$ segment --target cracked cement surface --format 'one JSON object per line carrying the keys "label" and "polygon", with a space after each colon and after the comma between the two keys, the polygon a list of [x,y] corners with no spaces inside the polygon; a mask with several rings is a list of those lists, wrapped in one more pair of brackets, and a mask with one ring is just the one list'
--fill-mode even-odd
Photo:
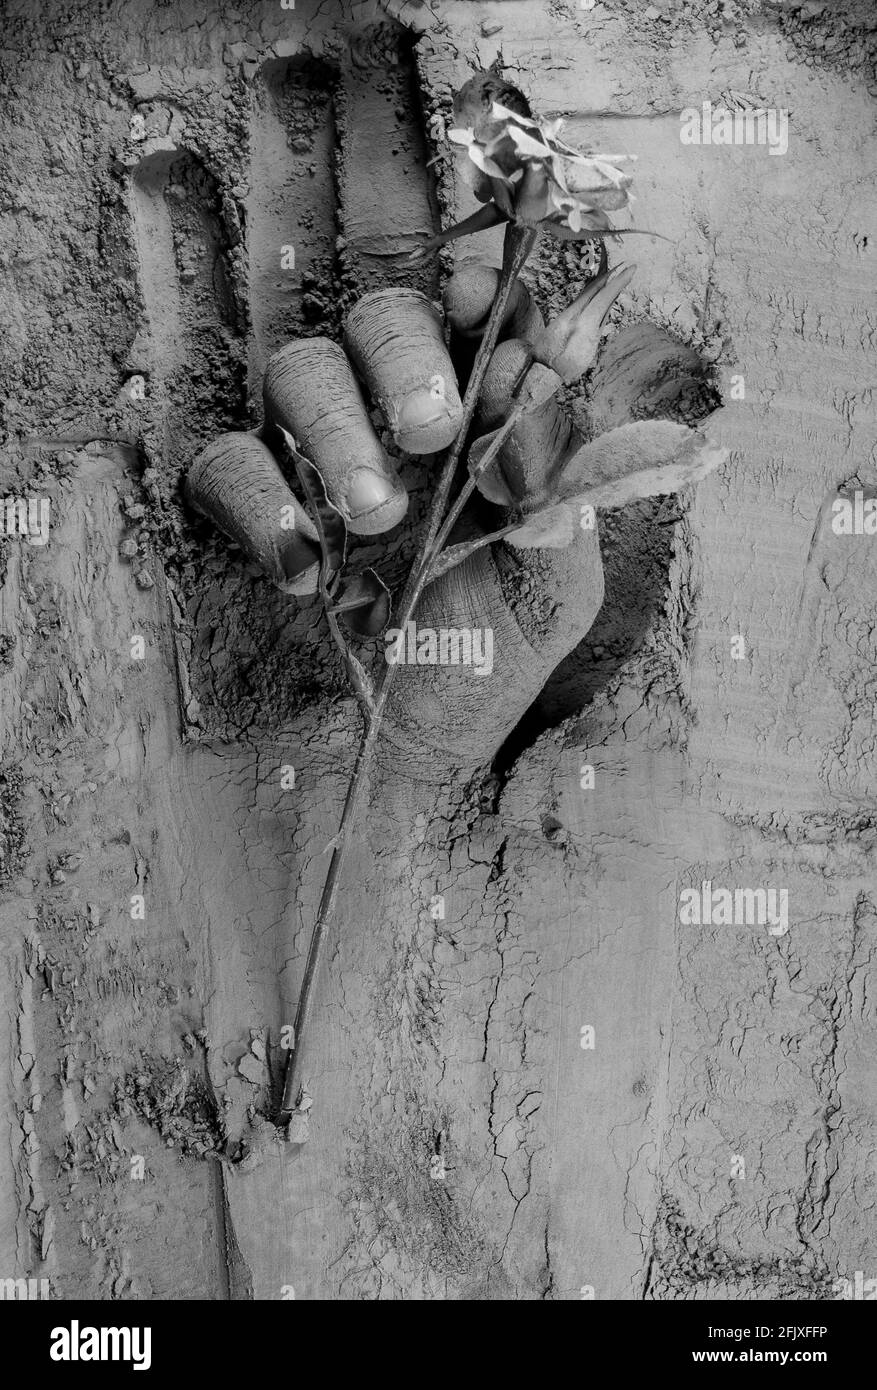
{"label": "cracked cement surface", "polygon": [[[875,1054],[874,539],[834,535],[825,499],[874,481],[873,335],[873,35],[865,8],[737,3],[639,6],[510,0],[342,5],[135,5],[115,0],[99,12],[74,2],[48,17],[11,2],[0,60],[1,94],[2,493],[37,489],[53,501],[52,539],[44,550],[0,540],[0,924],[4,1130],[0,1138],[0,1275],[48,1277],[56,1294],[105,1298],[506,1299],[831,1298],[835,1279],[876,1275]],[[419,172],[461,78],[499,53],[541,111],[567,116],[571,140],[636,154],[637,223],[671,239],[635,238],[639,271],[612,330],[645,321],[717,372],[730,463],[689,498],[639,504],[601,520],[608,600],[590,636],[541,695],[513,745],[466,783],[382,774],[361,825],[333,938],[311,1055],[309,1142],[282,1147],[270,1126],[306,945],[359,731],[339,666],[308,605],[293,608],[178,503],[179,472],[201,439],[256,423],[263,357],[291,329],[330,332],[362,287],[400,278],[413,234],[470,210],[441,166],[429,186]],[[681,146],[677,112],[732,90],[790,110],[789,154]],[[790,929],[679,923],[679,889],[703,882],[788,888]],[[395,191],[392,236],[350,143],[366,127]],[[578,261],[541,250],[530,284],[548,308],[577,280]],[[285,226],[301,252],[295,293],[275,295],[270,249]],[[430,477],[411,459],[404,466],[415,522],[428,502]],[[396,585],[411,553],[403,540],[385,562]],[[491,233],[459,249],[463,259],[499,249]],[[729,400],[732,374],[745,376],[745,400]]]}

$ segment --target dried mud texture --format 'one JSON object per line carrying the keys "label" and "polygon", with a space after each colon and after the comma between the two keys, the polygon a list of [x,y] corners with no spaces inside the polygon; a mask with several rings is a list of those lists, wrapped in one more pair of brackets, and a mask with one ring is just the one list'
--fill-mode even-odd
{"label": "dried mud texture", "polygon": [[0,765],[0,883],[7,883],[22,868],[26,839],[26,831],[19,814],[23,783],[23,776],[19,767]]}
{"label": "dried mud texture", "polygon": [[[251,119],[248,218],[249,283],[252,320],[254,390],[257,394],[266,360],[290,338],[328,329],[339,332],[339,307],[335,290],[337,248],[336,149],[335,105],[338,88],[337,69],[304,55],[265,61],[253,89],[253,113]],[[279,247],[292,248],[296,275],[282,270]]]}
{"label": "dried mud texture", "polygon": [[[731,3],[577,6],[557,0],[266,6],[70,6],[51,20],[12,0],[0,60],[2,403],[1,491],[37,489],[53,501],[50,545],[3,544],[0,593],[0,1093],[9,1122],[0,1151],[0,1276],[48,1277],[54,1293],[108,1299],[495,1299],[831,1297],[835,1279],[875,1273],[875,943],[872,542],[831,532],[830,503],[837,490],[873,486],[873,208],[867,63],[844,63],[848,34],[871,55],[866,13],[845,31],[825,8]],[[340,668],[310,604],[291,604],[179,502],[180,473],[203,440],[257,424],[262,361],[292,331],[334,337],[357,292],[399,280],[414,235],[472,210],[443,161],[432,184],[422,165],[462,78],[499,54],[542,112],[567,115],[571,140],[637,155],[637,222],[672,239],[635,238],[609,255],[640,263],[582,399],[572,400],[580,427],[598,433],[624,413],[696,420],[720,398],[730,463],[693,496],[640,504],[599,520],[607,596],[595,624],[485,771],[447,783],[438,754],[416,780],[387,755],[347,871],[304,1080],[310,1100],[290,1146],[274,1138],[284,1041],[359,731]],[[681,147],[677,112],[730,90],[790,109],[790,152]],[[678,891],[709,877],[716,885],[788,887],[790,931],[679,924]],[[583,249],[537,258],[527,278],[544,309],[563,302],[593,269]],[[398,590],[411,541],[357,546]],[[429,496],[430,461],[401,461],[415,525]],[[499,252],[492,233],[460,245],[462,260]],[[276,242],[296,246],[296,275],[277,277]],[[616,361],[621,333],[640,362],[629,380]],[[406,281],[437,298],[436,268]],[[741,372],[747,395],[732,401],[728,381]]]}

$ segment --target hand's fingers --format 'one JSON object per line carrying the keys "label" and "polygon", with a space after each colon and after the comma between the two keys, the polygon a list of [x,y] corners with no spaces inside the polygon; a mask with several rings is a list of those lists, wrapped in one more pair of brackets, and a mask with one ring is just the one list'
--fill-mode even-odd
{"label": "hand's fingers", "polygon": [[[544,405],[524,416],[502,446],[496,464],[515,499],[520,502],[535,501],[544,494],[548,478],[569,447],[572,432],[570,422],[555,396],[551,398]],[[514,393],[532,361],[529,347],[521,339],[511,339],[499,344],[491,357],[479,400],[478,425],[483,432],[494,430],[507,418],[515,404]]]}
{"label": "hand's fingers", "polygon": [[[451,330],[464,338],[480,338],[486,330],[491,308],[498,292],[500,280],[500,270],[484,263],[473,263],[456,270],[448,282],[443,297],[445,310]],[[544,320],[527,287],[522,280],[516,280],[503,317],[501,336],[519,338],[529,342],[544,328]]]}
{"label": "hand's fingers", "polygon": [[[515,392],[534,357],[570,382],[583,373],[592,363],[606,315],[633,273],[633,267],[620,267],[591,281],[579,297],[546,328],[520,280],[510,303],[509,327],[520,330],[498,345],[489,364],[479,403],[479,425],[484,432],[497,428],[515,405]],[[537,410],[525,416],[505,442],[495,465],[516,501],[536,503],[544,496],[551,471],[570,442],[570,423],[554,397]],[[449,320],[460,333],[482,332],[498,285],[498,272],[485,266],[464,267],[450,282],[444,298]]]}
{"label": "hand's fingers", "polygon": [[240,546],[249,559],[258,565],[284,592],[300,595],[313,594],[317,589],[320,556],[317,530],[290,490],[279,467],[266,445],[251,433],[225,434],[206,447],[190,466],[185,483],[185,494],[190,503]]}
{"label": "hand's fingers", "polygon": [[[592,366],[607,314],[634,274],[635,266],[621,266],[590,281],[580,295],[555,319],[526,341],[519,338],[500,343],[492,356],[485,379],[479,409],[479,423],[485,432],[497,428],[515,406],[515,393],[533,359],[557,373],[567,383],[575,380]],[[505,441],[496,465],[516,500],[535,505],[546,499],[555,467],[567,447],[576,450],[582,442],[571,438],[571,430],[564,411],[553,397],[537,410],[525,416]]]}
{"label": "hand's fingers", "polygon": [[407,509],[408,495],[372,426],[363,397],[344,352],[328,338],[317,337],[290,342],[268,359],[263,386],[266,420],[285,429],[295,438],[298,449],[316,465],[324,480],[329,498],[341,513],[351,532],[369,536],[387,531],[400,522]]}
{"label": "hand's fingers", "polygon": [[440,317],[432,303],[418,291],[402,288],[390,288],[369,293],[359,300],[345,321],[345,344],[375,403],[381,408],[398,448],[413,454],[435,453],[451,444],[459,431],[463,416],[456,376],[444,342]]}

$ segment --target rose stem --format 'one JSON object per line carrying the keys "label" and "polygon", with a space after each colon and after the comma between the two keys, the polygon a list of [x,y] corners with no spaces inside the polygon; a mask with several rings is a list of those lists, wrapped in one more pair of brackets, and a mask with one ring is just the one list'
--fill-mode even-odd
{"label": "rose stem", "polygon": [[[298,1002],[291,1048],[287,1055],[283,1094],[279,1118],[281,1124],[287,1124],[297,1104],[306,1035],[326,930],[334,909],[341,870],[345,862],[349,833],[359,805],[396,668],[396,663],[386,666],[370,718],[364,710],[365,727],[356,756],[310,942]],[[437,538],[448,534],[442,523],[459,461],[468,435],[486,370],[500,331],[503,315],[514,284],[536,242],[538,230],[510,223],[506,229],[500,284],[464,396],[461,428],[444,464],[433,500],[419,558],[412,565],[402,602],[398,625],[404,630],[429,579],[429,571],[438,554]],[[458,515],[462,503],[453,510]]]}

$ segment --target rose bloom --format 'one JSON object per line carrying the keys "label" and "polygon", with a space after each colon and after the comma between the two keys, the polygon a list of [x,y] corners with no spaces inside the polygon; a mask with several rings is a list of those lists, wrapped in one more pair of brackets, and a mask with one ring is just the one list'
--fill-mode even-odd
{"label": "rose bloom", "polygon": [[617,169],[614,162],[627,156],[592,156],[577,152],[559,138],[562,121],[544,122],[518,113],[494,100],[487,112],[480,114],[472,126],[450,129],[447,137],[467,153],[460,172],[481,203],[493,202],[505,216],[528,226],[543,228],[566,241],[584,239],[611,227],[606,213],[624,208],[630,201],[630,176]]}

